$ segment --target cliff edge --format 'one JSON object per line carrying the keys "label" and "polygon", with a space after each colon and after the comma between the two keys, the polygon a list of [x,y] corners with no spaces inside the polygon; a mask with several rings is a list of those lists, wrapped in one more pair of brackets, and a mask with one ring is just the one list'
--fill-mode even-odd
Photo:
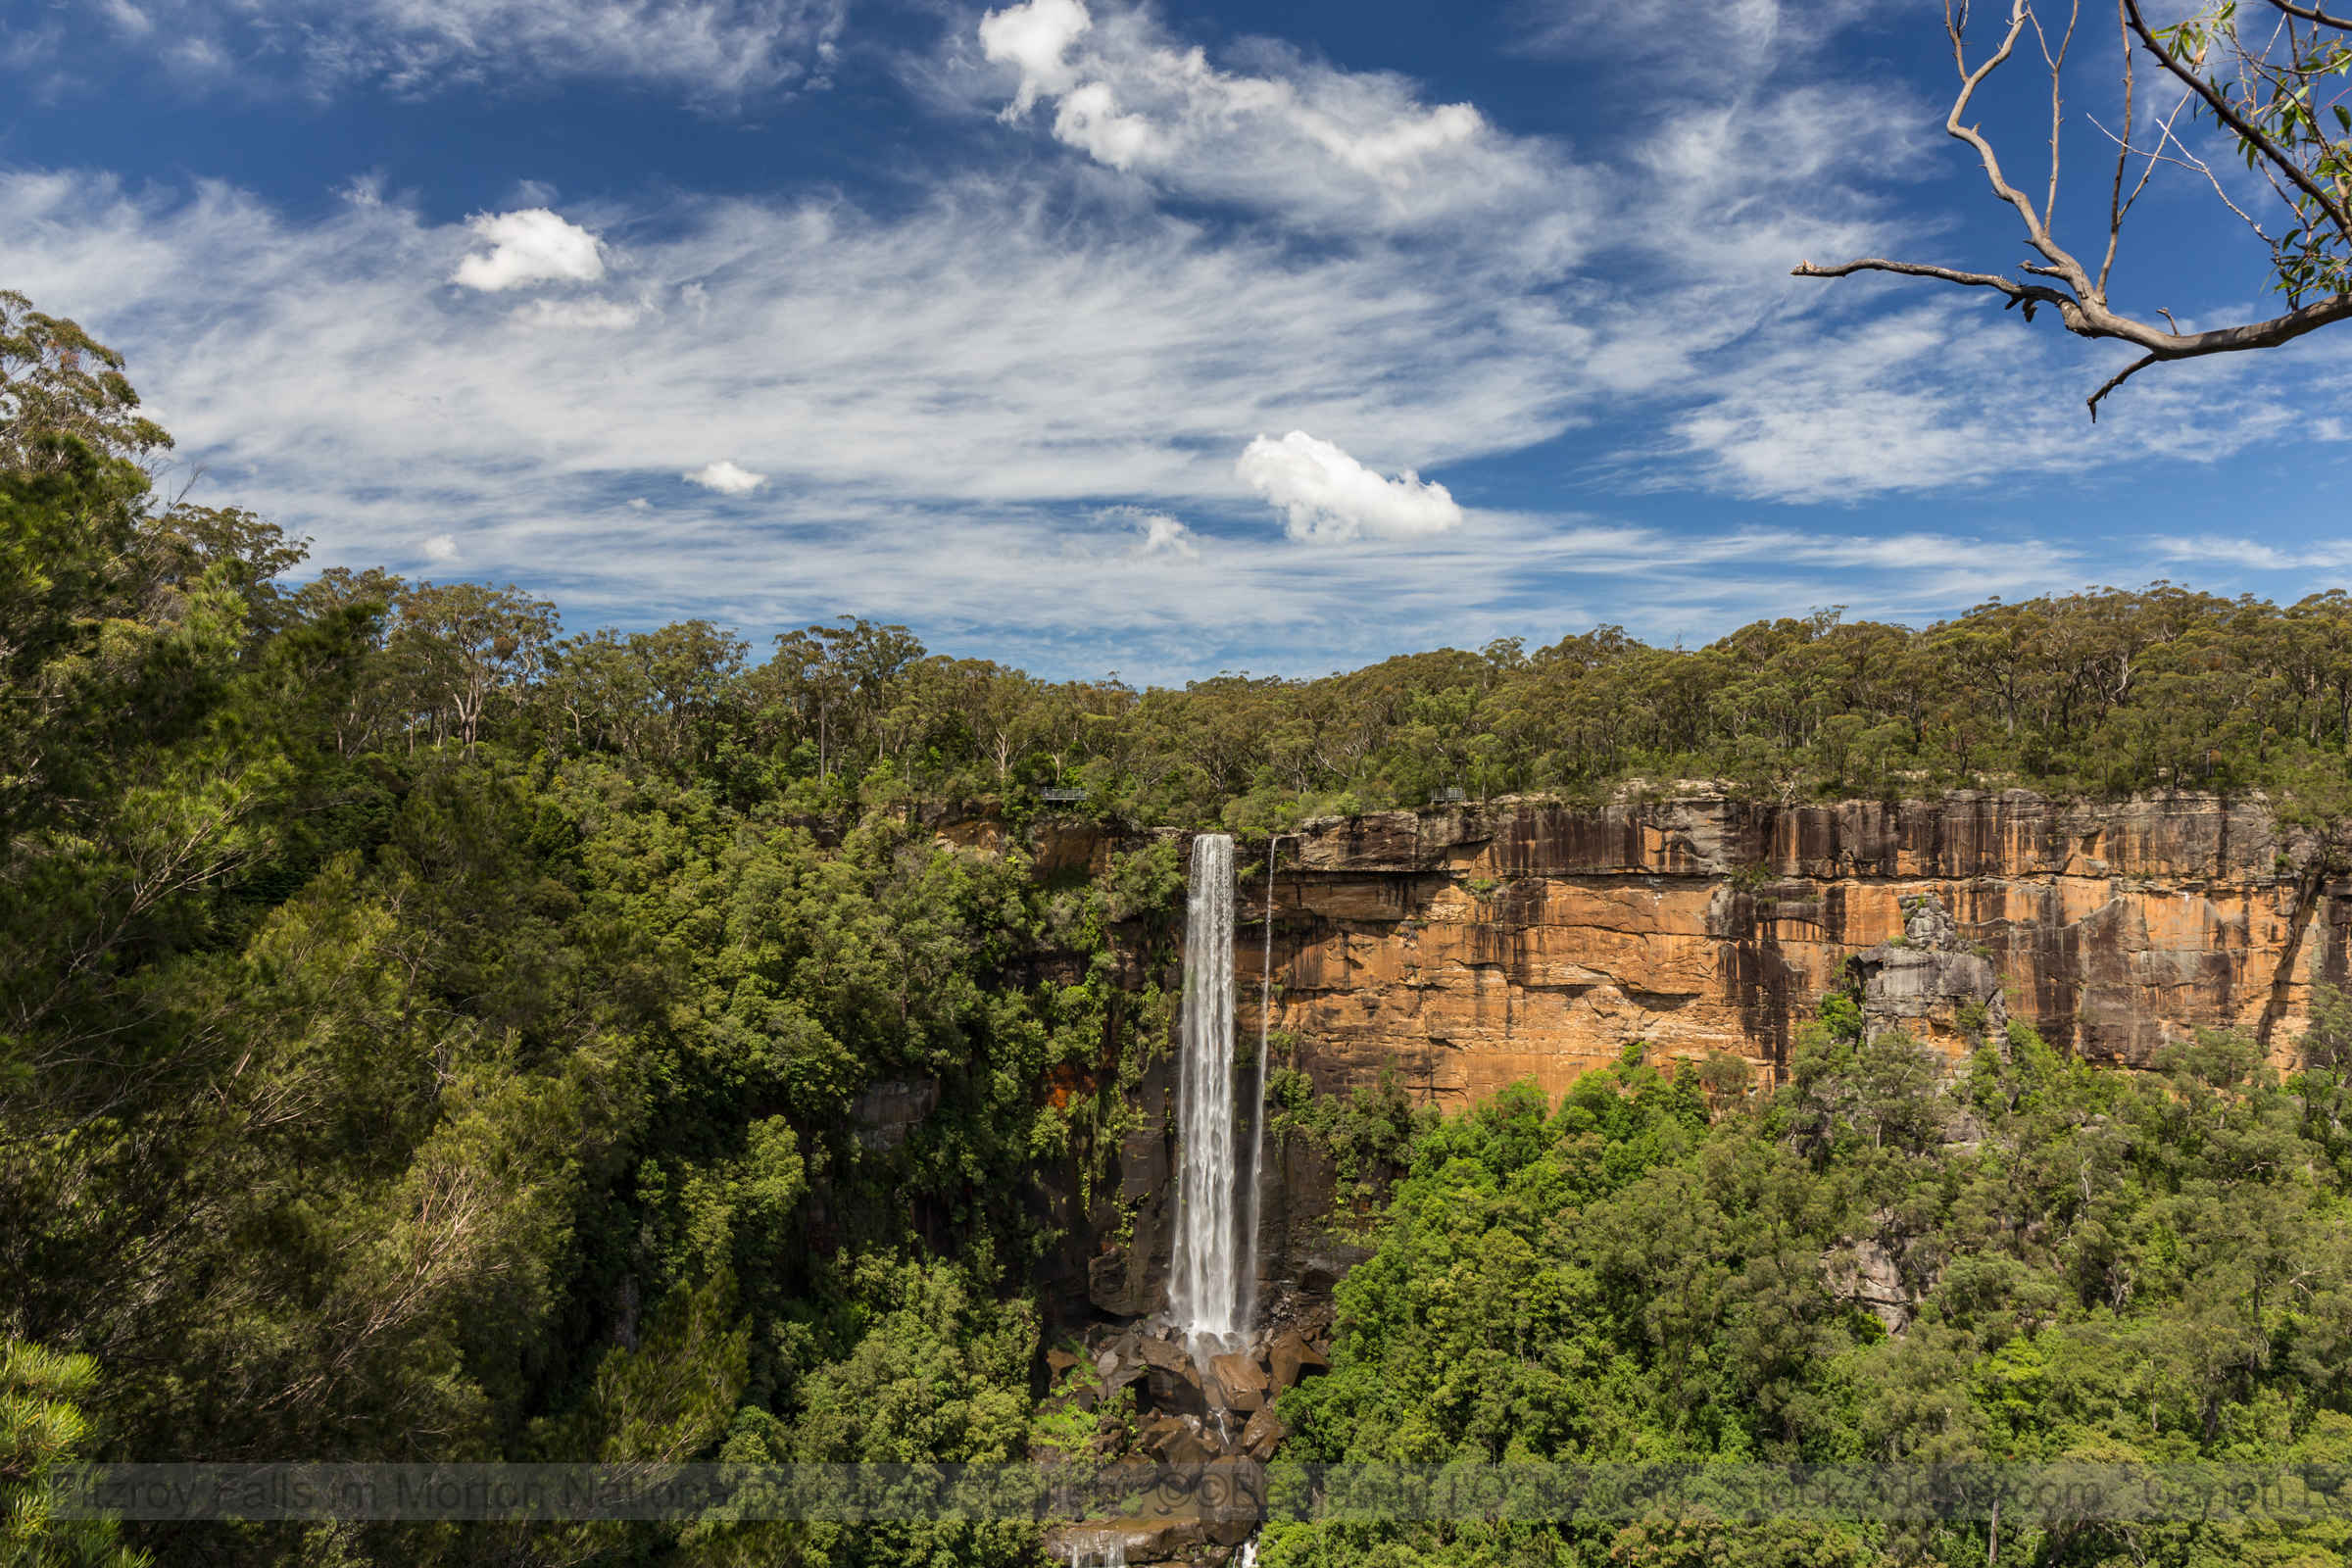
{"label": "cliff edge", "polygon": [[[1441,1101],[1472,1100],[1527,1077],[1555,1094],[1637,1040],[1666,1059],[1735,1054],[1768,1072],[1784,1064],[1796,1030],[1854,963],[1915,1033],[1959,1052],[1968,1002],[2023,1020],[2085,1058],[2141,1066],[2165,1044],[2216,1025],[2243,1028],[2281,1056],[2301,1028],[2314,983],[2345,983],[2352,886],[2323,878],[2314,838],[2279,826],[2263,801],[2184,794],[2101,804],[2009,791],[1912,802],[1780,806],[1711,796],[1593,808],[1524,799],[1318,821],[1280,847],[1273,879],[1275,1024],[1325,1092],[1396,1067],[1415,1093]],[[1247,922],[1266,909],[1262,876],[1245,895],[1244,995],[1255,988],[1257,951]],[[1932,906],[1927,937],[1905,929]]]}

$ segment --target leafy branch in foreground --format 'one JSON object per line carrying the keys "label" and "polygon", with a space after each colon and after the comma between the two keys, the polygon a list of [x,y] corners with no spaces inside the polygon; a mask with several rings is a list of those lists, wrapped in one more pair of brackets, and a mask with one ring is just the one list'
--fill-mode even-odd
{"label": "leafy branch in foreground", "polygon": [[[2063,27],[2046,23],[2030,0],[2013,0],[1999,44],[1972,66],[1965,36],[1970,7],[1947,0],[1943,22],[1960,84],[1945,118],[1945,131],[1975,151],[1992,194],[2017,214],[2035,259],[2019,263],[2019,276],[1871,257],[1827,267],[1801,262],[1792,275],[1833,278],[1870,270],[1924,277],[1999,292],[2030,320],[2045,305],[2078,336],[2126,342],[2144,352],[2092,392],[2086,402],[2094,421],[2100,402],[2131,376],[2158,363],[2276,347],[2352,316],[2352,107],[2341,84],[2352,78],[2352,20],[2292,0],[2261,0],[2254,13],[2273,22],[2268,31],[2248,30],[2236,0],[2226,0],[2170,26],[2152,26],[2137,0],[2118,0],[2116,44],[2121,62],[2122,134],[2107,132],[2116,145],[2103,250],[2094,268],[2056,237],[2066,65],[2082,16],[2080,0],[2070,0]],[[2186,332],[2161,308],[2165,325],[2112,309],[2108,293],[2126,220],[2161,166],[2191,172],[2269,249],[2275,288],[2285,295],[2288,310],[2265,318]],[[2048,78],[2048,167],[2040,202],[2011,180],[1991,140],[1969,116],[1980,93],[2031,35]],[[2289,221],[2276,233],[2230,196],[2215,170],[2177,133],[2184,111],[2225,137],[2284,209]],[[2137,68],[2141,55],[2153,60],[2180,96],[2153,124],[2152,141],[2133,141],[2139,94]]]}

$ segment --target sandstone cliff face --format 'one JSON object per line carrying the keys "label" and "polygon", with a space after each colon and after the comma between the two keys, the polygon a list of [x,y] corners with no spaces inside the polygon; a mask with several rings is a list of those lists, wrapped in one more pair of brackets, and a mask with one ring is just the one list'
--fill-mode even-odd
{"label": "sandstone cliff face", "polygon": [[[1700,798],[1585,809],[1530,800],[1323,821],[1282,846],[1273,887],[1275,1027],[1296,1039],[1299,1062],[1326,1092],[1396,1067],[1417,1093],[1444,1102],[1475,1099],[1525,1077],[1555,1093],[1638,1040],[1668,1060],[1733,1053],[1768,1071],[1785,1062],[1796,1030],[1856,957],[1902,1025],[1956,1052],[1955,1006],[1966,1000],[2025,1020],[2084,1056],[2135,1065],[2200,1026],[2239,1026],[2282,1054],[2300,1030],[2314,982],[2344,982],[2352,889],[2299,875],[2312,846],[2282,832],[2262,803],[2187,795],[2092,806],[2011,791],[1890,805],[1778,806]],[[1915,940],[1905,925],[1931,904],[1951,921],[1935,940]],[[1258,945],[1244,935],[1244,995],[1255,990]],[[1245,890],[1245,915],[1265,909],[1263,882]]]}
{"label": "sandstone cliff face", "polygon": [[[2215,1025],[2247,1030],[2283,1062],[2304,1026],[2314,984],[2347,984],[2352,883],[2320,880],[2311,840],[2280,828],[2262,802],[2190,795],[2088,805],[2011,791],[1889,805],[1779,806],[1701,797],[1585,809],[1531,799],[1323,821],[1280,842],[1271,888],[1273,1025],[1320,1092],[1344,1091],[1394,1068],[1418,1097],[1458,1105],[1529,1078],[1554,1096],[1639,1040],[1653,1061],[1740,1055],[1769,1080],[1826,990],[1859,979],[1872,1032],[1899,1027],[1957,1056],[1969,1035],[2017,1017],[2087,1058],[2143,1066],[2166,1044]],[[1161,1306],[1173,1213],[1174,1078],[1163,1061],[1140,1086],[1137,1125],[1120,1151],[1120,1196],[1077,1222],[1061,1286],[1072,1308],[1131,1319]],[[1329,1226],[1333,1174],[1314,1150],[1270,1143],[1259,1196],[1261,1300],[1322,1293],[1362,1254]],[[1241,1027],[1255,1034],[1268,892],[1262,844],[1246,844],[1237,954]],[[1030,845],[1040,871],[1102,871],[1116,845],[1100,828],[1046,829]],[[989,854],[1003,834],[953,839]]]}

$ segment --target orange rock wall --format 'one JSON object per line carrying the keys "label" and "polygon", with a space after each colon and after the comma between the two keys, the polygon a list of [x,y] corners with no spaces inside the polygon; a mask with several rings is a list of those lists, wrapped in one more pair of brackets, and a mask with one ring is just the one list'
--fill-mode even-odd
{"label": "orange rock wall", "polygon": [[[1326,1092],[1396,1068],[1419,1094],[1446,1102],[1473,1099],[1526,1077],[1556,1093],[1638,1039],[1671,1059],[1734,1053],[1766,1069],[1785,1062],[1795,1033],[1853,955],[1902,933],[1904,898],[1935,893],[1999,970],[2011,1014],[2089,1057],[2142,1064],[2167,1042],[2218,1024],[2259,1035],[2282,1060],[2299,1035],[2314,982],[2345,983],[2352,888],[2303,875],[2315,846],[2279,828],[2263,803],[2192,795],[2087,805],[2012,791],[1908,803],[1781,807],[1707,797],[1585,809],[1526,800],[1325,821],[1281,844],[1273,879],[1275,1028],[1295,1037],[1298,1060]],[[1254,1004],[1265,884],[1262,871],[1242,889],[1244,1017]]]}

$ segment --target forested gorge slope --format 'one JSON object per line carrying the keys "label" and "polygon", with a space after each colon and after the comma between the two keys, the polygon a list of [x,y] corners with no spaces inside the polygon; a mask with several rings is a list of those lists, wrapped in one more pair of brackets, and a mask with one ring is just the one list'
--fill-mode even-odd
{"label": "forested gorge slope", "polygon": [[[35,1560],[413,1563],[1024,1561],[1038,1541],[1027,1525],[112,1528],[40,1519],[31,1482],[73,1458],[997,1460],[1032,1452],[1051,1308],[1036,1286],[1109,1175],[1129,1086],[1166,1041],[1176,858],[1147,846],[1088,876],[945,848],[924,823],[978,813],[1018,825],[1058,786],[1106,822],[1266,830],[1323,811],[1529,789],[1592,798],[1636,780],[1706,775],[1778,799],[2025,780],[2062,791],[2259,787],[2331,846],[2351,796],[2352,602],[2328,594],[2286,609],[2162,588],[1986,608],[1924,632],[1817,617],[1755,625],[1699,651],[1648,649],[1605,628],[1544,648],[1430,653],[1313,682],[1225,676],[1177,691],[1038,681],[860,620],[783,634],[765,659],[710,623],[564,637],[553,608],[516,591],[333,570],[300,581],[301,547],[247,512],[165,502],[147,471],[168,448],[109,354],[74,328],[0,295],[0,1483],[24,1509],[0,1527]],[[1291,1107],[1356,1177],[1382,1251],[1344,1298],[1334,1377],[1295,1397],[1309,1451],[1494,1452],[1490,1388],[1409,1364],[1433,1193],[1475,1229],[1495,1289],[1620,1293],[1583,1341],[1528,1316],[1510,1357],[1585,1357],[1575,1398],[1623,1416],[1521,1422],[1545,1453],[1826,1451],[1867,1445],[1855,1358],[1988,1354],[2052,1324],[2197,1289],[2188,1257],[2266,1206],[2051,1213],[2000,1252],[1986,1176],[1915,1129],[1852,1157],[1850,1131],[1912,1069],[1831,1034],[1816,1067],[1777,1095],[1719,1103],[1629,1065],[1547,1123],[1520,1101],[1447,1133],[1380,1099]],[[1969,1092],[2042,1104],[1999,1071],[2066,1085],[2068,1125],[2136,1196],[2258,1179],[2202,1152],[2253,1104],[2264,1177],[2292,1198],[2294,1287],[2219,1351],[2195,1403],[2152,1416],[2178,1445],[2329,1442],[2346,1404],[2330,1324],[2342,1283],[2338,1103],[2267,1081],[2251,1061],[2131,1091],[2127,1159],[2110,1090],[2024,1041]],[[1855,1212],[1933,1192],[1915,1227],[1971,1317],[1888,1351],[1806,1256]],[[1568,1234],[1602,1202],[1677,1204],[1715,1218],[1657,1233],[1746,1281],[1687,1326],[1630,1304],[1653,1286]],[[1614,1538],[1503,1546],[1463,1561],[1683,1561]],[[1703,1341],[1716,1370],[1698,1385],[1652,1386]],[[2107,1251],[2048,1241],[2050,1224],[2107,1226]],[[1400,1536],[1376,1550],[1489,1550]],[[1393,1223],[1377,1200],[1407,1170]]]}
{"label": "forested gorge slope", "polygon": [[[1037,1173],[1084,1172],[1095,1099],[1048,1096],[1057,1070],[1099,1067],[1114,1009],[1151,1005],[1109,982],[1103,889],[1045,889],[1020,867],[943,853],[890,810],[808,816],[779,769],[687,699],[662,721],[551,751],[529,733],[542,647],[479,590],[403,590],[402,608],[275,580],[300,553],[245,514],[158,504],[138,463],[163,445],[102,349],[12,303],[0,358],[9,377],[0,479],[0,1483],[29,1508],[27,1482],[64,1459],[478,1458],[1015,1458],[1024,1450],[1039,1320],[1020,1288],[1053,1237]],[[574,1561],[646,1533],[149,1529],[139,1539],[165,1561]],[[5,1528],[104,1555],[108,1530],[39,1522],[35,1510]],[[920,1080],[937,1099],[916,1124],[891,1124],[876,1087]],[[797,1530],[759,1560],[847,1560]]]}

